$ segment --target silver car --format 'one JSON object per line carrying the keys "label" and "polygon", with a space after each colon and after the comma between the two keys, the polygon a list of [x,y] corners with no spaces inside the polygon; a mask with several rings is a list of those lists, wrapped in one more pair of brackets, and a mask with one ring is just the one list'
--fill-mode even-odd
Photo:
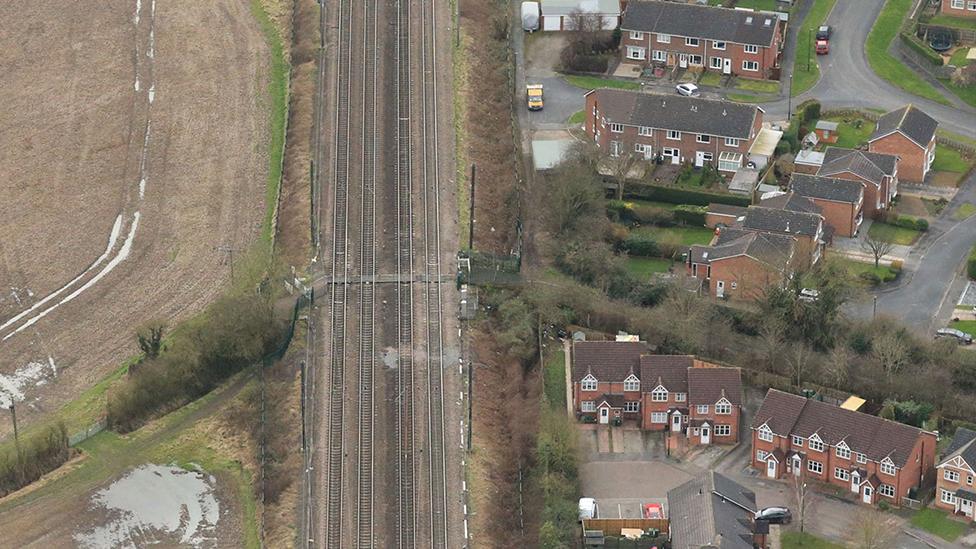
{"label": "silver car", "polygon": [[963,332],[957,329],[949,328],[942,328],[936,331],[935,339],[951,338],[956,340],[961,344],[969,345],[973,343],[973,338],[969,333]]}
{"label": "silver car", "polygon": [[677,93],[684,96],[695,97],[700,96],[700,91],[698,87],[694,84],[690,83],[677,84],[676,89]]}

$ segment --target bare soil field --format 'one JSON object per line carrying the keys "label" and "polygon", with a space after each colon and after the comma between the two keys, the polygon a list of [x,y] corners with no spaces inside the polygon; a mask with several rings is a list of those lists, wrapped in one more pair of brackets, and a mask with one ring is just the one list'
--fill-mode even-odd
{"label": "bare soil field", "polygon": [[[135,351],[133,329],[152,318],[173,324],[202,309],[231,277],[225,250],[244,251],[259,235],[267,173],[267,139],[270,102],[267,96],[268,49],[247,0],[194,1],[108,0],[92,4],[16,0],[0,4],[0,63],[5,71],[0,100],[0,244],[0,387],[24,401],[17,414],[27,423],[56,408],[111,371]],[[3,421],[0,433],[7,434],[10,425]]]}

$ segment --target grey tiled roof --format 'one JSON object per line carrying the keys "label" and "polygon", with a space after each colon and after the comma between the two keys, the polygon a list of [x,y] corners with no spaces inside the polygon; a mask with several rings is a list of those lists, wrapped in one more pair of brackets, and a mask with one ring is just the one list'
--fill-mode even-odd
{"label": "grey tiled roof", "polygon": [[572,356],[572,380],[577,383],[590,372],[599,381],[606,381],[621,382],[629,376],[632,371],[639,376],[640,355],[651,352],[645,342],[589,341],[578,341],[573,343]]}
{"label": "grey tiled roof", "polygon": [[886,113],[879,118],[876,128],[869,141],[873,141],[897,131],[899,131],[920,146],[924,148],[930,143],[934,136],[938,125],[937,121],[913,105],[909,104],[899,109]]}
{"label": "grey tiled roof", "polygon": [[710,203],[707,207],[707,213],[712,214],[731,216],[737,217],[742,215],[746,212],[746,207],[716,203]]}
{"label": "grey tiled roof", "polygon": [[791,178],[791,189],[797,194],[809,198],[857,204],[863,197],[863,185],[855,181],[794,173]]}
{"label": "grey tiled roof", "polygon": [[727,477],[713,471],[707,471],[696,476],[687,482],[667,492],[671,547],[686,549],[708,547],[720,547],[724,549],[752,549],[751,519],[756,507],[755,494]]}
{"label": "grey tiled roof", "polygon": [[601,115],[611,122],[651,128],[742,139],[752,138],[753,124],[759,111],[757,106],[668,94],[654,94],[612,89],[598,89],[588,92],[596,95],[596,105]]}
{"label": "grey tiled roof", "polygon": [[793,192],[787,193],[760,201],[759,206],[770,208],[799,212],[812,213],[818,214],[822,213],[822,209],[814,203],[804,196]]}
{"label": "grey tiled roof", "polygon": [[719,401],[723,396],[733,405],[741,405],[742,395],[741,374],[739,368],[724,367],[691,368],[687,371],[688,379],[688,385],[689,405],[706,404],[712,405]]}
{"label": "grey tiled roof", "polygon": [[649,392],[655,388],[659,382],[670,392],[688,392],[688,369],[693,365],[694,357],[690,355],[645,355],[640,358],[640,377],[642,381],[642,390]]}
{"label": "grey tiled roof", "polygon": [[745,255],[751,257],[772,267],[782,270],[787,266],[794,252],[795,239],[790,236],[732,228],[723,228],[713,246],[692,246],[690,252],[692,263],[706,264],[716,260]]}
{"label": "grey tiled roof", "polygon": [[815,236],[822,223],[822,218],[819,214],[802,212],[757,206],[752,206],[747,211],[742,222],[742,228],[793,235]]}
{"label": "grey tiled roof", "polygon": [[850,172],[880,187],[884,176],[894,176],[897,167],[898,157],[894,155],[833,147],[828,147],[825,152],[824,160],[818,172],[822,176],[830,176],[845,172]]}
{"label": "grey tiled roof", "polygon": [[621,29],[668,34],[683,37],[692,37],[769,47],[771,45],[777,23],[777,16],[755,12],[672,2],[630,0],[621,23]]}
{"label": "grey tiled roof", "polygon": [[945,453],[942,463],[957,456],[961,456],[964,461],[972,468],[976,468],[976,432],[962,427],[957,429],[950,444]]}

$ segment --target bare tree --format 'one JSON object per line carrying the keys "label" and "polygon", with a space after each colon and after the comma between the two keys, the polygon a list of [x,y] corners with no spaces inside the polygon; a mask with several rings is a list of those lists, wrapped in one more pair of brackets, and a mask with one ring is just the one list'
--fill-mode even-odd
{"label": "bare tree", "polygon": [[910,349],[899,332],[893,330],[889,330],[878,336],[872,340],[872,354],[879,362],[889,379],[909,362],[910,358]]}
{"label": "bare tree", "polygon": [[632,151],[624,150],[619,152],[618,156],[608,156],[605,163],[616,186],[616,196],[617,200],[622,200],[624,195],[626,180],[628,176],[641,159],[642,157]]}
{"label": "bare tree", "polygon": [[849,363],[854,359],[854,354],[848,346],[841,344],[835,346],[831,351],[827,361],[824,365],[824,373],[828,380],[835,386],[842,386],[847,380],[849,373]]}
{"label": "bare tree", "polygon": [[804,521],[806,512],[809,506],[809,487],[801,471],[801,474],[794,474],[792,481],[793,494],[795,505],[795,514],[800,532],[804,532]]}
{"label": "bare tree", "polygon": [[812,364],[815,357],[815,352],[809,345],[803,342],[796,342],[791,347],[787,357],[787,361],[790,367],[791,376],[795,381],[796,388],[801,388],[803,377]]}
{"label": "bare tree", "polygon": [[773,370],[776,360],[783,355],[786,347],[786,323],[781,317],[770,315],[766,315],[763,319],[759,331],[759,340],[766,365],[767,370]]}
{"label": "bare tree", "polygon": [[875,268],[879,267],[879,263],[881,258],[892,250],[894,243],[888,239],[871,236],[869,232],[861,244],[862,249],[867,253],[870,253],[874,258]]}
{"label": "bare tree", "polygon": [[890,547],[898,530],[883,513],[869,509],[863,508],[857,512],[854,528],[850,531],[850,538],[851,546],[857,549],[881,549]]}

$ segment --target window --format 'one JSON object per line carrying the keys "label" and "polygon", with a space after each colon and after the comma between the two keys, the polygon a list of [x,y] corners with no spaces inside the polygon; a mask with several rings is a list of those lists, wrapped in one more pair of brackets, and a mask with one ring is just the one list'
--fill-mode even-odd
{"label": "window", "polygon": [[742,66],[743,71],[756,72],[759,70],[759,63],[754,61],[743,61]]}
{"label": "window", "polygon": [[712,48],[716,50],[725,50],[726,48],[726,43],[723,41],[712,41]]}
{"label": "window", "polygon": [[627,46],[626,52],[626,56],[628,59],[639,60],[644,60],[646,56],[646,49],[642,47],[631,46]]}
{"label": "window", "polygon": [[643,38],[643,32],[639,31],[630,31],[630,38],[634,40],[642,40]]}
{"label": "window", "polygon": [[639,401],[626,401],[624,404],[624,412],[635,413],[639,411]]}
{"label": "window", "polygon": [[645,145],[640,143],[635,143],[634,149],[636,153],[640,153],[641,154],[645,153],[645,149],[649,154],[652,149],[653,148],[649,145]]}
{"label": "window", "polygon": [[595,377],[591,375],[587,375],[581,382],[581,391],[596,391],[598,387],[598,383]]}
{"label": "window", "polygon": [[703,64],[703,58],[701,55],[693,54],[689,56],[689,63],[692,65],[698,66],[702,66]]}
{"label": "window", "polygon": [[823,470],[823,466],[821,462],[815,461],[808,461],[807,466],[808,470],[814,473],[818,474],[822,474]]}
{"label": "window", "polygon": [[967,485],[972,485],[973,483],[973,475],[968,475],[967,478]]}
{"label": "window", "polygon": [[768,453],[762,450],[757,450],[756,455],[757,462],[758,461],[765,461],[767,456],[769,455]]}
{"label": "window", "polygon": [[894,491],[894,486],[886,484],[881,484],[878,491],[881,495],[891,498],[893,498],[895,494]]}
{"label": "window", "polygon": [[699,46],[699,40],[698,38],[694,38],[686,37],[685,40],[685,45],[687,46],[691,46],[695,47]]}
{"label": "window", "polygon": [[838,445],[835,450],[835,453],[838,458],[846,459],[850,459],[851,455],[851,451],[846,445],[842,446]]}
{"label": "window", "polygon": [[954,9],[964,9],[964,4],[965,4],[964,0],[952,0],[951,7]]}
{"label": "window", "polygon": [[944,472],[944,479],[950,482],[957,483],[959,480],[959,473],[953,470],[945,469]]}
{"label": "window", "polygon": [[[709,152],[702,152],[701,154],[702,160],[709,162],[713,162],[713,153]],[[736,283],[733,280],[732,284],[733,290],[736,286]]]}
{"label": "window", "polygon": [[714,426],[714,432],[715,436],[731,436],[731,426],[729,425],[720,424]]}
{"label": "window", "polygon": [[614,133],[622,133],[623,131],[623,124],[617,123],[611,123],[610,126],[610,131]]}
{"label": "window", "polygon": [[972,11],[976,11],[976,2],[972,1],[971,0],[968,4],[968,10]]}
{"label": "window", "polygon": [[596,410],[596,406],[594,401],[581,401],[581,412],[592,412]]}
{"label": "window", "polygon": [[861,453],[856,453],[856,459],[859,464],[863,464],[867,463],[867,459],[865,454]]}
{"label": "window", "polygon": [[890,475],[896,475],[896,468],[892,463],[888,461],[883,461],[880,466],[880,470],[883,474]]}
{"label": "window", "polygon": [[793,445],[802,447],[804,443],[804,439],[805,438],[794,435],[792,437],[792,443]]}
{"label": "window", "polygon": [[688,399],[686,393],[676,393],[675,396],[675,401],[678,402],[684,402]]}
{"label": "window", "polygon": [[769,442],[773,442],[773,434],[771,430],[767,426],[763,425],[758,431],[758,439],[764,441]]}
{"label": "window", "polygon": [[710,60],[710,67],[714,69],[722,69],[723,65],[723,58],[717,57],[711,57]]}
{"label": "window", "polygon": [[666,402],[668,398],[668,391],[664,388],[659,386],[652,391],[651,395],[652,401],[657,402]]}
{"label": "window", "polygon": [[696,408],[697,413],[702,414],[707,414],[709,410],[709,406],[707,405],[697,405]]}
{"label": "window", "polygon": [[619,157],[623,149],[623,143],[619,141],[610,141],[610,156],[615,157]]}
{"label": "window", "polygon": [[651,419],[652,423],[659,424],[663,424],[667,423],[667,412],[653,412],[651,415]]}
{"label": "window", "polygon": [[942,489],[940,497],[941,502],[952,505],[955,505],[956,501],[956,496],[952,492]]}
{"label": "window", "polygon": [[640,126],[638,130],[638,135],[643,136],[652,136],[652,128],[644,126]]}
{"label": "window", "polygon": [[810,438],[808,441],[808,446],[810,450],[815,451],[822,452],[824,449],[824,443],[817,438]]}
{"label": "window", "polygon": [[654,50],[652,54],[652,58],[654,61],[667,62],[667,52],[660,50]]}
{"label": "window", "polygon": [[850,477],[849,472],[845,469],[838,467],[834,468],[834,478],[844,481],[848,481]]}
{"label": "window", "polygon": [[671,35],[658,33],[656,38],[658,43],[670,43],[671,39]]}
{"label": "window", "polygon": [[733,147],[738,147],[739,145],[739,139],[735,138],[730,138],[726,137],[724,142],[726,146]]}
{"label": "window", "polygon": [[681,138],[681,132],[674,130],[668,130],[667,133],[667,139],[672,140],[680,140]]}
{"label": "window", "polygon": [[710,143],[710,136],[706,134],[698,134],[695,140],[699,143]]}
{"label": "window", "polygon": [[680,150],[675,148],[668,148],[666,147],[662,149],[662,155],[666,157],[676,157],[674,158],[680,157]]}
{"label": "window", "polygon": [[715,405],[715,413],[721,415],[730,415],[732,412],[732,406],[729,402],[721,401]]}
{"label": "window", "polygon": [[758,46],[756,45],[744,45],[743,48],[744,53],[749,54],[754,54],[758,53]]}
{"label": "window", "polygon": [[624,391],[639,391],[640,387],[640,381],[636,376],[632,375],[624,380]]}

